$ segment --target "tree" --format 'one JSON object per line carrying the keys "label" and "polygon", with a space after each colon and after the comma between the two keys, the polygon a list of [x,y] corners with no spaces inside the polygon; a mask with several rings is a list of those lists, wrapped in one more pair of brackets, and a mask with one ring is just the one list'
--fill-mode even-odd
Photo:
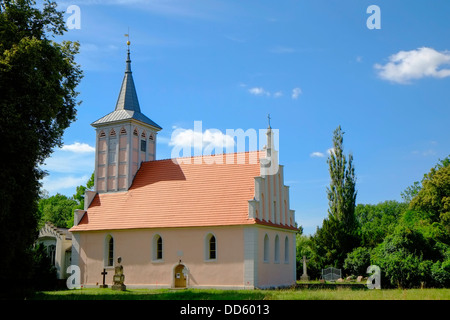
{"label": "tree", "polygon": [[365,247],[356,247],[352,252],[348,253],[347,257],[344,262],[344,269],[349,272],[349,274],[357,276],[360,275],[366,275],[367,267],[370,266],[370,249]]}
{"label": "tree", "polygon": [[5,0],[0,2],[0,92],[0,134],[2,138],[0,165],[0,179],[2,183],[0,187],[0,254],[2,261],[0,265],[0,283],[12,293],[10,289],[17,289],[17,294],[23,294],[30,280],[30,266],[32,262],[32,246],[37,236],[37,226],[38,220],[37,209],[40,185],[39,180],[46,174],[39,167],[50,154],[55,146],[61,146],[63,131],[76,119],[77,94],[75,90],[82,76],[80,68],[73,60],[78,51],[79,43],[67,42],[57,43],[48,38],[62,35],[66,30],[63,13],[56,10],[57,3],[46,1],[40,9],[35,7],[35,2],[30,0]]}
{"label": "tree", "polygon": [[323,259],[324,266],[330,266],[339,267],[343,265],[346,255],[359,245],[357,222],[355,217],[356,187],[356,178],[353,163],[353,155],[350,153],[347,159],[343,152],[343,133],[340,126],[333,132],[333,148],[327,161],[331,180],[330,185],[327,189],[327,194],[329,202],[328,217],[324,219],[322,227],[317,229],[314,239],[315,245]]}
{"label": "tree", "polygon": [[[377,245],[372,252],[371,262],[381,267],[384,286],[413,287],[419,287],[422,283],[429,287],[448,287],[450,283],[450,236],[448,215],[450,211],[450,161],[448,157],[441,161],[426,174],[420,183],[416,183],[404,192],[410,196],[409,202],[402,204],[398,204],[398,208],[404,208],[400,215],[396,214],[394,219],[390,218],[386,220],[391,226],[383,241]],[[374,215],[361,219],[361,228],[372,229],[377,229],[376,225],[383,226],[382,219],[373,219]]]}
{"label": "tree", "polygon": [[331,181],[330,185],[327,189],[327,194],[329,202],[329,206],[328,213],[330,218],[343,222],[345,226],[352,230],[354,230],[356,226],[356,221],[354,213],[357,193],[356,188],[356,178],[353,165],[353,155],[350,153],[348,157],[348,162],[343,152],[343,133],[340,126],[334,131],[333,138],[333,147],[328,158],[329,170]]}
{"label": "tree", "polygon": [[425,175],[422,181],[422,186],[420,190],[410,203],[410,209],[417,211],[424,211],[430,213],[433,221],[442,223],[446,228],[448,233],[450,230],[450,156],[442,160]]}
{"label": "tree", "polygon": [[72,198],[58,193],[55,195],[47,198],[43,198],[39,200],[38,208],[40,216],[40,228],[46,222],[50,222],[57,227],[64,228],[70,228],[73,224],[73,210],[79,203]]}
{"label": "tree", "polygon": [[76,187],[76,194],[74,194],[73,198],[77,201],[78,205],[73,209],[84,209],[84,201],[85,193],[87,190],[91,190],[94,186],[94,174],[93,172],[89,180],[87,181],[86,186],[81,185]]}
{"label": "tree", "polygon": [[73,225],[74,209],[84,209],[84,199],[85,191],[91,189],[94,185],[94,172],[88,182],[87,180],[86,186],[82,185],[76,187],[76,193],[71,197],[66,196],[58,193],[49,197],[45,191],[43,196],[40,198],[38,206],[39,220],[39,229],[47,222],[50,222],[57,227],[64,228],[71,228]]}
{"label": "tree", "polygon": [[408,208],[408,204],[395,201],[385,201],[375,205],[369,204],[358,204],[355,209],[355,216],[358,222],[361,244],[364,247],[373,248],[383,241],[385,237],[393,232],[400,218]]}
{"label": "tree", "polygon": [[[384,287],[389,286],[405,288],[418,287],[425,281],[429,285],[437,284],[432,273],[433,264],[439,259],[443,259],[442,252],[440,252],[440,246],[436,246],[436,240],[425,237],[423,233],[414,226],[411,227],[401,223],[396,228],[394,232],[386,237],[382,243],[375,248],[372,257],[373,264],[378,265],[381,269],[383,278],[382,281]],[[441,267],[443,263],[435,265],[436,277],[442,276]]]}

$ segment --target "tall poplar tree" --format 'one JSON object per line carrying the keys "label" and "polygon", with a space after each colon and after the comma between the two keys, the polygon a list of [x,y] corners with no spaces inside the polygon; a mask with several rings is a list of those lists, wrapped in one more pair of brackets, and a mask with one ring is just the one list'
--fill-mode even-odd
{"label": "tall poplar tree", "polygon": [[357,233],[357,221],[355,217],[355,208],[357,192],[356,189],[356,179],[355,170],[353,164],[353,155],[350,153],[347,158],[344,154],[343,141],[343,132],[340,126],[333,132],[333,147],[330,152],[327,162],[329,166],[330,181],[330,185],[327,189],[327,194],[329,203],[328,216],[323,222],[322,227],[317,229],[314,239],[315,246],[318,253],[321,258],[323,267],[329,266],[342,267],[347,254],[360,244]]}
{"label": "tall poplar tree", "polygon": [[63,13],[56,10],[57,3],[46,1],[38,8],[33,0],[2,0],[0,4],[0,132],[1,139],[0,152],[0,275],[1,290],[6,290],[9,295],[16,293],[22,294],[32,281],[32,246],[38,235],[37,203],[39,198],[40,180],[45,174],[39,167],[51,153],[54,147],[62,145],[62,136],[65,130],[76,118],[77,94],[75,89],[82,77],[82,72],[73,59],[78,52],[78,43],[66,42],[57,43],[53,40],[55,36],[63,35],[66,29]]}

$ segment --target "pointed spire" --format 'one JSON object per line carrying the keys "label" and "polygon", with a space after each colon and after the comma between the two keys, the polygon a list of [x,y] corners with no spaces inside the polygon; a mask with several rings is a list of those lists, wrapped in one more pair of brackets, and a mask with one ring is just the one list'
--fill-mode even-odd
{"label": "pointed spire", "polygon": [[128,48],[127,50],[126,69],[118,99],[117,101],[115,110],[127,110],[140,112],[140,108],[135,87],[133,79],[131,70],[130,47],[130,42],[128,39],[127,44]]}
{"label": "pointed spire", "polygon": [[[129,120],[133,119],[153,127],[157,131],[161,130],[162,128],[148,117],[141,113],[140,107],[133,79],[131,70],[130,47],[130,42],[128,38],[127,45],[127,54],[125,74],[122,83],[115,109],[114,111],[95,121],[91,124],[95,127],[103,126],[103,125],[119,121]],[[125,36],[129,36],[127,33]]]}
{"label": "pointed spire", "polygon": [[128,40],[127,45],[128,45],[127,56],[126,65],[126,69],[125,73],[131,73],[131,63],[130,54],[130,50],[129,46],[130,42]]}

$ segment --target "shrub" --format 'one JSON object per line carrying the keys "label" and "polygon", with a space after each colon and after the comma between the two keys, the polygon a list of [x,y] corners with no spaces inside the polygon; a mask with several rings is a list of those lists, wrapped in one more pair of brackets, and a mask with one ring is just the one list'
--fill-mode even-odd
{"label": "shrub", "polygon": [[370,253],[370,249],[363,247],[358,247],[351,252],[347,254],[347,257],[344,262],[344,269],[351,275],[366,275],[367,267],[370,266],[370,260],[371,256]]}

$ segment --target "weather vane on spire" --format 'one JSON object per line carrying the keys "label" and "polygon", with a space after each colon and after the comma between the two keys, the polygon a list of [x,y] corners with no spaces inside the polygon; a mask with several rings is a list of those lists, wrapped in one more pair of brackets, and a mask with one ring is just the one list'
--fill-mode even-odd
{"label": "weather vane on spire", "polygon": [[128,40],[127,41],[128,49],[130,45],[129,34],[129,27],[128,29],[128,33],[124,35],[126,36]]}

